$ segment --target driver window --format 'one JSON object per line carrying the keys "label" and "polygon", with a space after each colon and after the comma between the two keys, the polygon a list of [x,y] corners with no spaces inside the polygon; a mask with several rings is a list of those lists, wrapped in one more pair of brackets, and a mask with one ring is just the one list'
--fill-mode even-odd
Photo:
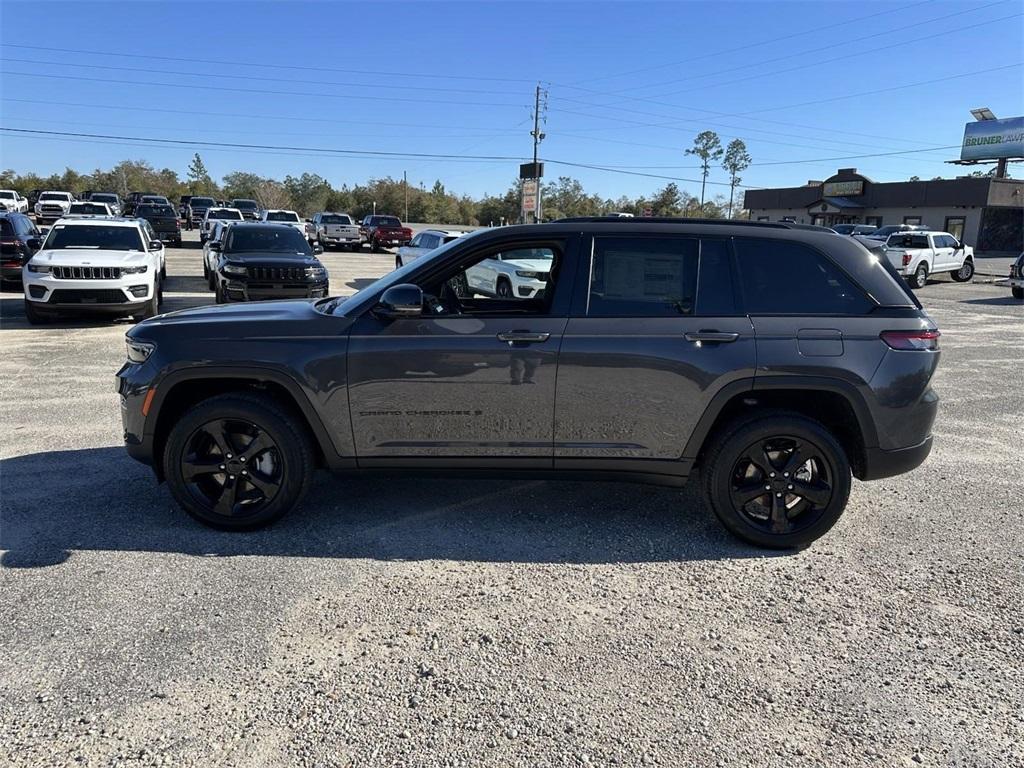
{"label": "driver window", "polygon": [[[547,312],[561,260],[560,251],[546,245],[485,252],[478,257],[469,265],[443,278],[437,298],[440,310],[434,305],[433,313],[452,313],[471,314],[509,311],[518,314],[543,314]],[[430,288],[425,288],[426,294],[435,294]]]}

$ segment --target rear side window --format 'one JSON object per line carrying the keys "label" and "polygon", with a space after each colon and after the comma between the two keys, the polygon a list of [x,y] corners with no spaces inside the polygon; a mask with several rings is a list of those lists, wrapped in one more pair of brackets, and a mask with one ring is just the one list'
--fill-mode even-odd
{"label": "rear side window", "polygon": [[591,316],[644,317],[668,317],[693,314],[696,290],[699,241],[694,238],[672,237],[596,237],[594,243],[587,314]]}
{"label": "rear side window", "polygon": [[873,304],[862,291],[827,258],[813,249],[795,242],[738,238],[735,242],[736,256],[742,284],[746,309],[749,314],[774,314],[789,315],[812,314],[863,314],[873,309]]}
{"label": "rear side window", "polygon": [[701,241],[699,263],[698,285],[696,311],[700,316],[726,316],[736,314],[735,294],[728,241],[710,239]]}

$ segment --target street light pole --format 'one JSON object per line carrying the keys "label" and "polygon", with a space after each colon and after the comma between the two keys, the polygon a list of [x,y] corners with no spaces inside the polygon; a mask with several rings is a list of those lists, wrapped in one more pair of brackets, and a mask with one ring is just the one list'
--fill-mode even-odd
{"label": "street light pole", "polygon": [[404,200],[404,221],[408,222],[409,215],[409,211],[408,204],[409,200],[407,176],[407,172],[403,171]]}

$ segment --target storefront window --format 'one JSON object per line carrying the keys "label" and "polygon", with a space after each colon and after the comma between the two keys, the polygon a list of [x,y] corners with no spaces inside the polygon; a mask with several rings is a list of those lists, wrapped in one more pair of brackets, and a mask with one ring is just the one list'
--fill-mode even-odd
{"label": "storefront window", "polygon": [[873,225],[877,227],[881,227],[883,223],[883,217],[879,216],[865,216],[865,224],[869,225]]}
{"label": "storefront window", "polygon": [[923,222],[920,216],[903,216],[903,224],[914,225],[919,225]]}
{"label": "storefront window", "polygon": [[946,217],[945,222],[945,231],[949,233],[962,242],[965,224],[965,217]]}

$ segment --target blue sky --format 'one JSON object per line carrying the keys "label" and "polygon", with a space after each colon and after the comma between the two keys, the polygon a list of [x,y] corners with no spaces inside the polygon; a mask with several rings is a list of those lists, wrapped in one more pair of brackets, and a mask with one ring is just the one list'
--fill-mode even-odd
{"label": "blue sky", "polygon": [[[957,149],[917,150],[958,145],[971,107],[988,106],[1001,118],[1024,114],[1024,7],[1019,0],[996,2],[872,2],[478,3],[122,2],[4,2],[0,3],[0,125],[10,128],[299,147],[529,158],[533,87],[540,80],[548,94],[542,158],[684,179],[699,179],[693,160],[682,153],[701,129],[744,139],[755,164],[742,175],[747,186],[793,185],[827,177],[839,167],[855,167],[878,181],[954,174]],[[338,185],[389,175],[429,186],[438,178],[451,190],[477,194],[503,192],[517,173],[517,161],[340,157],[298,152],[199,148],[214,178],[239,169],[276,177],[310,170]],[[89,170],[132,157],[184,172],[195,148],[1,135],[0,166],[21,171]],[[667,182],[662,179],[548,163],[547,176],[572,175],[603,196],[647,194]],[[699,194],[699,183],[680,181],[681,187]],[[725,182],[725,172],[715,168],[710,181]]]}

